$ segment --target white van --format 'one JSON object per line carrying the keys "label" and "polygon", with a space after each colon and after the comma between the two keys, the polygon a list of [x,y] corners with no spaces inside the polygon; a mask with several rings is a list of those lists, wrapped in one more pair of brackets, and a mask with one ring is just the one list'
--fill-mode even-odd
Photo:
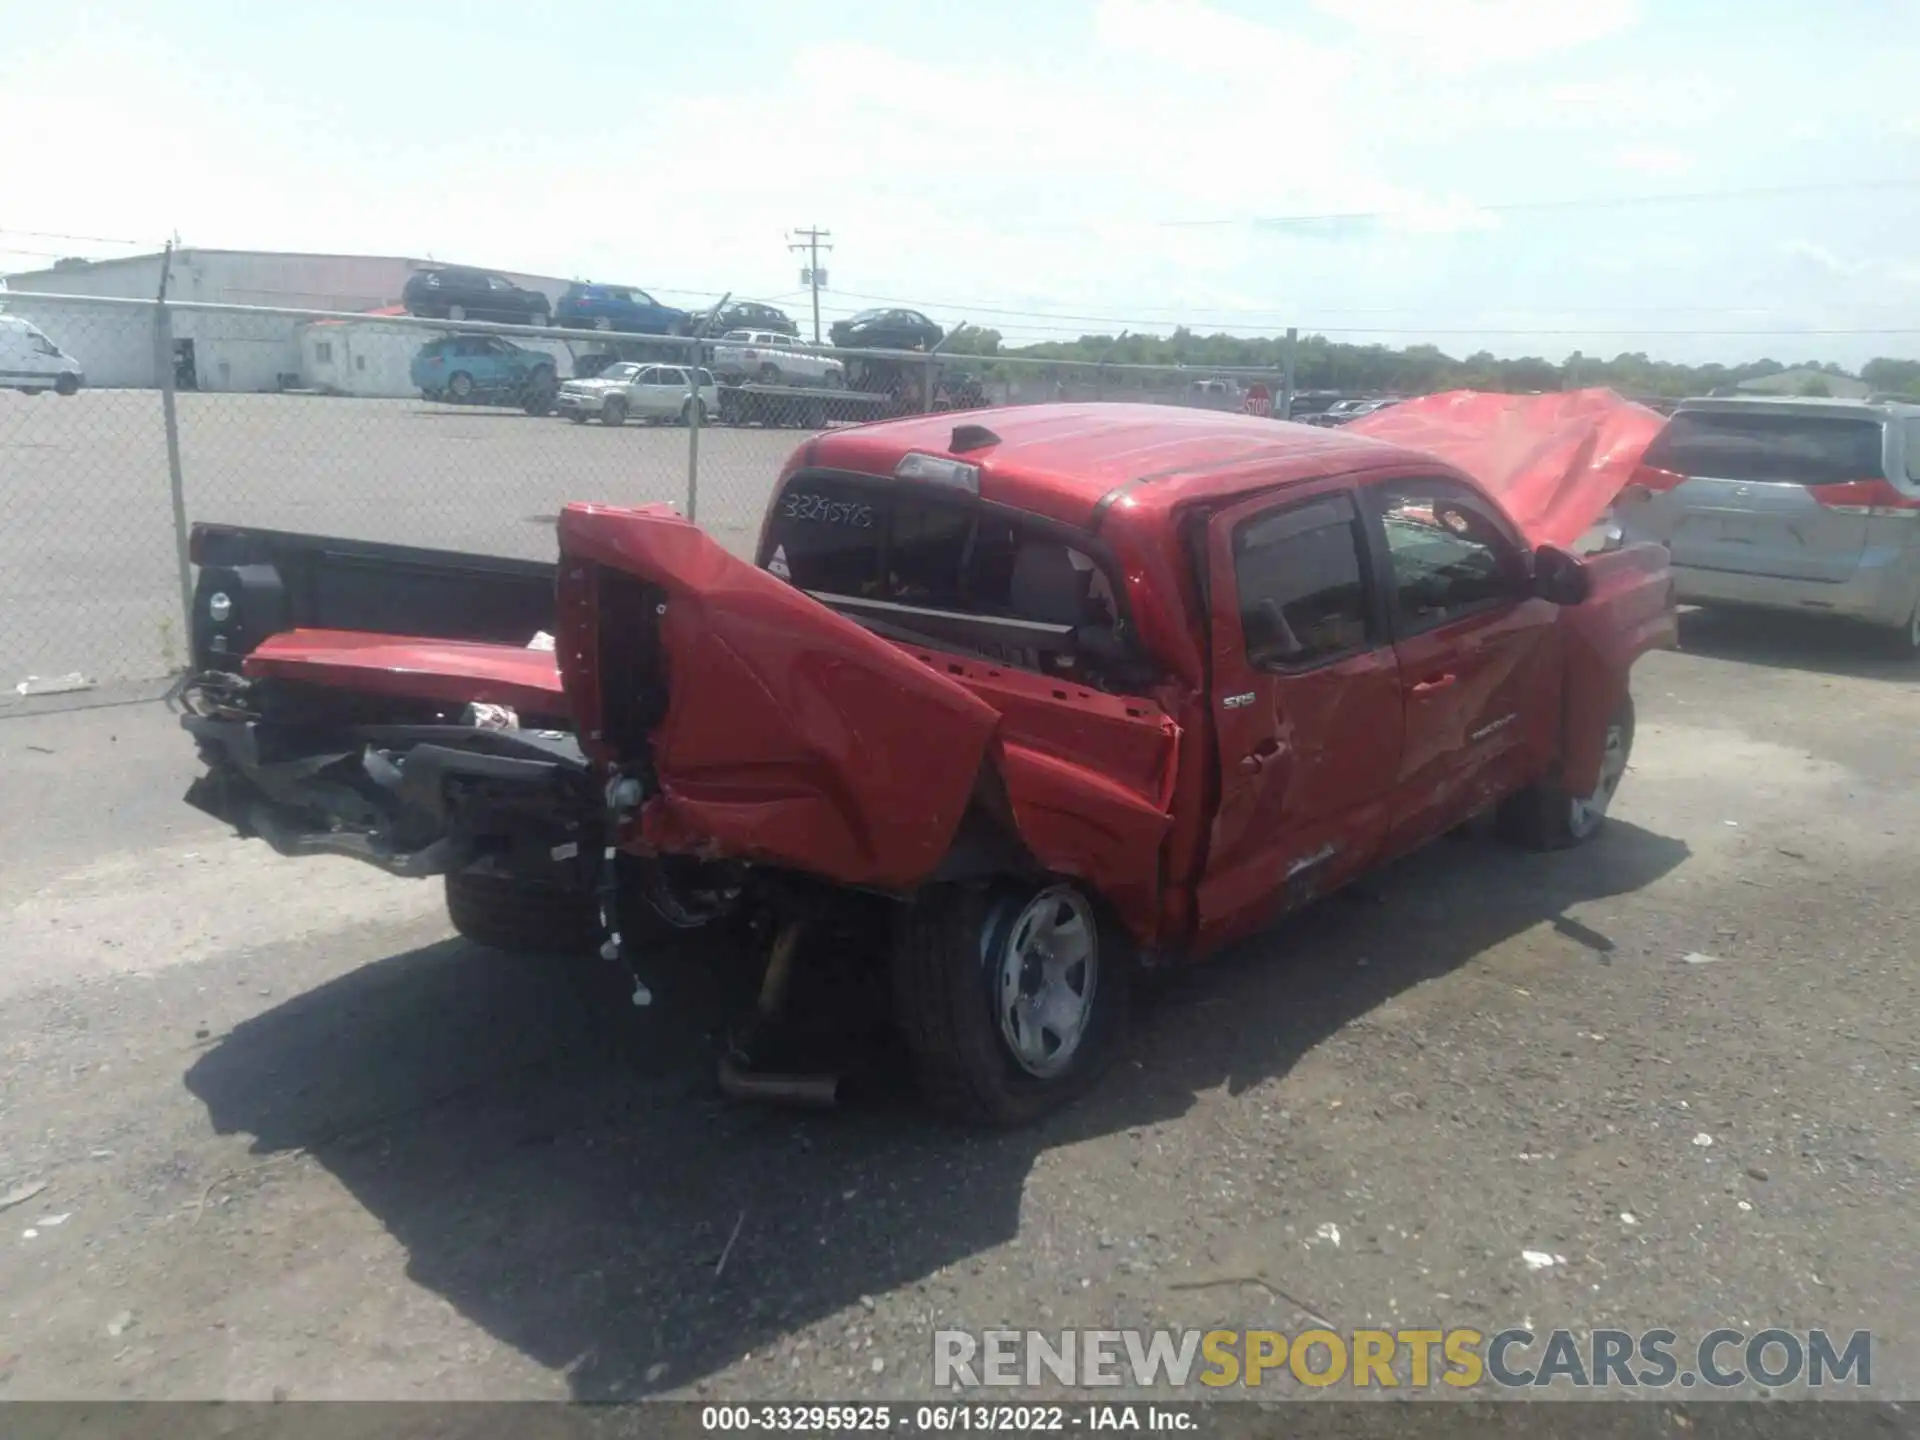
{"label": "white van", "polygon": [[49,387],[64,396],[76,393],[84,382],[84,374],[78,361],[63,351],[35,326],[21,318],[0,314],[0,387],[14,388],[31,396]]}

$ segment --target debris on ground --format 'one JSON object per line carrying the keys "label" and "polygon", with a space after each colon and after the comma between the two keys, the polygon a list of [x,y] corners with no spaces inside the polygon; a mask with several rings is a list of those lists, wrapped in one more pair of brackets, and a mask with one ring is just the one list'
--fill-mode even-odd
{"label": "debris on ground", "polygon": [[1341,1243],[1341,1233],[1338,1225],[1332,1222],[1326,1222],[1317,1227],[1315,1234],[1315,1239],[1328,1241],[1337,1249]]}
{"label": "debris on ground", "polygon": [[1691,965],[1699,965],[1721,963],[1721,957],[1701,952],[1689,952],[1683,958],[1685,963]]}
{"label": "debris on ground", "polygon": [[1704,1148],[1711,1147],[1714,1142],[1713,1137],[1705,1132],[1699,1132],[1693,1138],[1691,1143],[1697,1147]]}
{"label": "debris on ground", "polygon": [[117,1338],[124,1334],[135,1322],[135,1316],[131,1310],[122,1310],[116,1314],[107,1322],[106,1331],[107,1335],[112,1338]]}
{"label": "debris on ground", "polygon": [[1565,1256],[1537,1250],[1523,1250],[1520,1255],[1528,1269],[1534,1273],[1552,1268],[1557,1265],[1565,1265],[1567,1261]]}
{"label": "debris on ground", "polygon": [[42,1181],[29,1184],[23,1183],[0,1195],[0,1212],[25,1203],[42,1193],[48,1188],[49,1182]]}
{"label": "debris on ground", "polygon": [[37,1228],[55,1228],[65,1223],[71,1216],[71,1211],[40,1217],[34,1223]]}
{"label": "debris on ground", "polygon": [[95,688],[95,681],[77,672],[73,672],[63,676],[45,677],[30,675],[14,687],[16,693],[22,696],[38,696],[68,693]]}

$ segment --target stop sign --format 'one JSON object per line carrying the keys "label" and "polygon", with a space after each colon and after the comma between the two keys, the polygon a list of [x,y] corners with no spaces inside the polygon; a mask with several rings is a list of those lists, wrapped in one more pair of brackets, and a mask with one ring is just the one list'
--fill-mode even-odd
{"label": "stop sign", "polygon": [[1272,414],[1272,397],[1267,385],[1256,383],[1248,388],[1243,404],[1244,411],[1248,414],[1266,416]]}

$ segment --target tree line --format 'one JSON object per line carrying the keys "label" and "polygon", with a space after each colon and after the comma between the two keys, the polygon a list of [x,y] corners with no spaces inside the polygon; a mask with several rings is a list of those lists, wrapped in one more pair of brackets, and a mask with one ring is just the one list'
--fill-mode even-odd
{"label": "tree line", "polygon": [[[1296,389],[1415,394],[1454,389],[1523,392],[1606,386],[1627,395],[1654,397],[1704,395],[1791,370],[1812,372],[1800,387],[1803,393],[1823,393],[1822,375],[1862,380],[1876,391],[1920,397],[1920,360],[1875,358],[1855,374],[1834,363],[1813,361],[1791,364],[1768,358],[1732,365],[1688,365],[1652,359],[1643,352],[1623,352],[1609,359],[1575,352],[1559,363],[1540,357],[1500,358],[1483,349],[1459,359],[1428,343],[1401,348],[1337,342],[1319,334],[1298,339],[1295,357]],[[1283,338],[1204,335],[1181,326],[1170,335],[1084,335],[1078,339],[1008,347],[996,330],[964,327],[947,342],[944,352],[982,357],[990,366],[993,357],[1062,362],[1088,377],[1102,366],[1139,365],[1210,369],[1282,369],[1286,343]],[[1124,387],[1125,375],[1109,372],[1108,380]]]}

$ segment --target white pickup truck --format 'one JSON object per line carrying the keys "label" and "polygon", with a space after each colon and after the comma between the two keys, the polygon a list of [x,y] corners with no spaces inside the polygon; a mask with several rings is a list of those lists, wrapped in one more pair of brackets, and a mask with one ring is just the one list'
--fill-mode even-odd
{"label": "white pickup truck", "polygon": [[842,388],[846,383],[845,365],[838,359],[808,348],[792,338],[769,331],[735,330],[722,335],[714,346],[712,368],[722,379],[731,382],[747,381],[767,385],[792,385]]}

